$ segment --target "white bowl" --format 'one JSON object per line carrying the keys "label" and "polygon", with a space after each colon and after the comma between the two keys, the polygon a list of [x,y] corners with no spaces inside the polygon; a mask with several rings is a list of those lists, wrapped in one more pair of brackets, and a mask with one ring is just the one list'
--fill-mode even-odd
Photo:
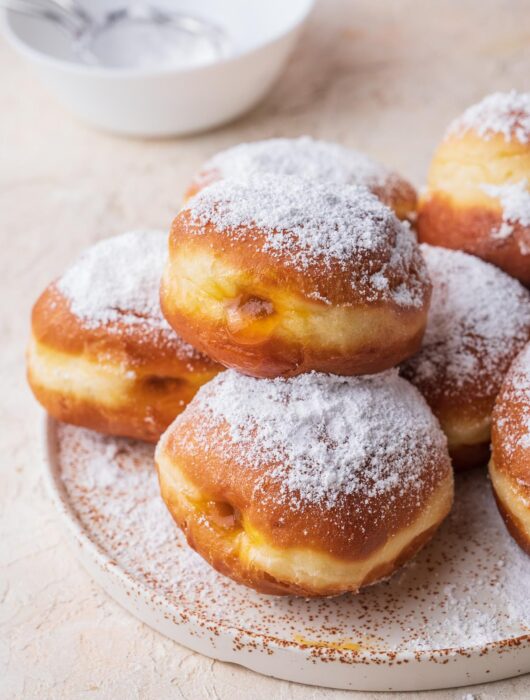
{"label": "white bowl", "polygon": [[[155,5],[210,18],[226,30],[235,47],[233,55],[217,62],[190,68],[161,67],[154,69],[120,69],[86,65],[77,61],[68,37],[51,23],[6,11],[4,15],[5,33],[12,44],[35,68],[44,82],[67,109],[90,124],[111,131],[134,136],[168,136],[202,131],[227,122],[253,107],[268,91],[282,70],[315,0],[222,0],[156,0]],[[125,0],[83,1],[92,11],[123,6]]]}

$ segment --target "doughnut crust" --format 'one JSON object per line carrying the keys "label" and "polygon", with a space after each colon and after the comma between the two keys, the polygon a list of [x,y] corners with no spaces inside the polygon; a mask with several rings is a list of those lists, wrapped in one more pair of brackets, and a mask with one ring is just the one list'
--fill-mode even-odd
{"label": "doughnut crust", "polygon": [[170,235],[169,257],[161,288],[162,309],[169,323],[182,337],[223,365],[257,377],[291,376],[313,370],[349,375],[379,372],[394,365],[419,349],[426,322],[430,293],[430,284],[420,252],[408,227],[363,187],[315,185],[294,177],[262,176],[247,183],[224,179],[199,192],[175,218]]}
{"label": "doughnut crust", "polygon": [[427,189],[419,202],[417,227],[419,239],[423,242],[466,251],[494,264],[521,281],[525,286],[530,286],[530,94],[495,93],[469,109],[450,125],[445,138],[434,155],[429,172]]}
{"label": "doughnut crust", "polygon": [[161,438],[155,454],[163,499],[192,547],[222,574],[263,593],[314,596],[333,595],[356,590],[386,577],[409,559],[432,535],[451,507],[454,483],[444,435],[419,393],[393,370],[373,377],[344,377],[311,373],[288,379],[258,380],[228,370],[206,385]]}
{"label": "doughnut crust", "polygon": [[[59,420],[106,433],[156,442],[160,435],[191,399],[201,384],[212,378],[219,369],[213,362],[179,338],[164,320],[159,309],[157,290],[165,255],[166,235],[158,232],[135,232],[101,242],[87,251],[61,279],[47,287],[33,307],[31,335],[27,356],[28,380],[35,396],[48,412]],[[114,267],[114,282],[109,286],[110,267]],[[73,295],[68,294],[72,285]]]}
{"label": "doughnut crust", "polygon": [[448,438],[449,449],[455,469],[488,464],[491,416],[495,398],[511,362],[530,337],[530,293],[518,282],[490,264],[462,252],[422,244],[421,248],[433,283],[433,292],[429,318],[422,349],[402,366],[402,374],[420,390],[438,419]]}
{"label": "doughnut crust", "polygon": [[530,554],[530,344],[528,344],[514,362],[504,382],[495,404],[492,429],[492,454],[489,466],[489,472],[497,504],[508,529],[523,550]]}
{"label": "doughnut crust", "polygon": [[205,187],[221,179],[233,178],[245,181],[250,177],[264,175],[291,175],[304,177],[314,182],[325,184],[336,183],[340,185],[361,185],[366,187],[403,220],[415,219],[417,195],[414,187],[396,172],[389,169],[360,152],[335,143],[312,139],[309,135],[296,138],[276,138],[240,144],[219,153],[205,163],[192,181],[185,195],[186,200],[192,197]]}

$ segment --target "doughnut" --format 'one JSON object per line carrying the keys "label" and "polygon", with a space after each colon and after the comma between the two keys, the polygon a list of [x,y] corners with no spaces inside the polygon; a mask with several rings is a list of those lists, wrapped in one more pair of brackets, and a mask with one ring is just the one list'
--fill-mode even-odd
{"label": "doughnut", "polygon": [[453,475],[444,434],[420,393],[393,370],[372,376],[346,377],[313,372],[291,378],[255,379],[228,369],[201,388],[190,404],[162,436],[155,453],[162,497],[189,544],[217,571],[262,593],[326,596],[352,592],[387,577],[408,560],[431,538],[451,508],[453,496]]}
{"label": "doughnut", "polygon": [[421,250],[425,258],[433,286],[433,291],[429,318],[421,351],[401,366],[402,374],[418,388],[437,417],[448,438],[449,449],[455,469],[488,464],[491,418],[495,398],[512,361],[530,337],[530,294],[519,282],[489,263],[463,252],[421,244]]}
{"label": "doughnut", "polygon": [[313,370],[346,375],[376,373],[395,365],[418,350],[425,327],[431,286],[417,243],[407,224],[403,223],[365,187],[313,184],[298,177],[264,175],[244,181],[224,179],[212,184],[193,197],[175,218],[170,234],[169,255],[161,287],[162,309],[171,326],[186,340],[223,365],[258,377],[291,376]]}
{"label": "doughnut", "polygon": [[31,334],[27,357],[28,382],[39,402],[56,419],[102,432],[154,442],[191,399],[200,385],[213,377],[220,368],[178,336],[161,315],[158,290],[167,248],[167,234],[155,231],[135,231],[104,240],[89,248],[63,276],[46,288],[33,307]]}
{"label": "doughnut", "polygon": [[530,555],[530,342],[515,360],[506,377],[496,401],[493,413],[492,436],[492,454],[489,466],[489,473],[497,505],[509,531],[521,547]]}
{"label": "doughnut", "polygon": [[250,177],[265,175],[296,175],[321,184],[364,185],[384,203],[393,209],[400,219],[414,220],[417,196],[413,186],[398,174],[362,153],[338,144],[314,139],[308,136],[296,138],[274,138],[261,141],[240,144],[219,153],[205,163],[192,181],[185,195],[186,200],[213,182],[227,178],[245,181]]}
{"label": "doughnut", "polygon": [[470,108],[451,124],[431,163],[427,188],[419,201],[417,228],[420,241],[453,249],[461,249],[494,264],[530,288],[530,93],[512,93],[494,93]]}

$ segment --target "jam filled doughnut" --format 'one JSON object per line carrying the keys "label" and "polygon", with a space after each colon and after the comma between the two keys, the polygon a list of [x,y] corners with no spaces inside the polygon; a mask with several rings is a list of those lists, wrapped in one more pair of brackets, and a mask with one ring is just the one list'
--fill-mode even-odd
{"label": "jam filled doughnut", "polygon": [[190,200],[173,222],[168,263],[165,269],[161,291],[162,308],[167,320],[181,336],[220,363],[259,377],[290,376],[312,370],[348,375],[380,372],[414,353],[419,348],[426,322],[431,286],[422,257],[407,224],[402,223],[366,187],[317,185],[297,177],[265,175],[248,181],[222,180],[207,187]]}
{"label": "jam filled doughnut", "polygon": [[393,210],[400,219],[414,219],[417,196],[414,187],[399,175],[364,154],[337,144],[303,136],[295,139],[279,138],[240,144],[219,153],[205,163],[188,188],[186,199],[191,197],[206,186],[217,180],[228,178],[245,181],[250,177],[265,175],[291,175],[302,176],[312,181],[324,184],[364,185]]}
{"label": "jam filled doughnut", "polygon": [[450,248],[465,250],[496,265],[530,287],[530,94],[510,93],[494,93],[469,109],[451,124],[444,140],[437,150],[430,168],[427,191],[420,201],[418,216],[418,233],[421,241]]}
{"label": "jam filled doughnut", "polygon": [[530,344],[528,344],[513,364],[503,384],[494,408],[492,431],[492,455],[489,467],[490,476],[496,500],[501,514],[510,532],[522,548],[530,555]]}
{"label": "jam filled doughnut", "polygon": [[512,360],[530,337],[530,294],[521,284],[492,265],[465,253],[423,244],[421,248],[433,283],[433,292],[428,323],[421,351],[403,365],[402,372],[421,392],[437,417],[448,438],[449,450],[456,468],[488,463],[491,415],[495,398]]}
{"label": "jam filled doughnut", "polygon": [[176,335],[162,316],[159,305],[159,284],[167,248],[167,236],[159,231],[129,233],[102,241],[87,250],[63,276],[44,291],[33,308],[31,337],[27,358],[29,383],[37,399],[57,419],[106,433],[126,436],[155,442],[163,431],[191,399],[200,385],[214,376],[220,368]]}
{"label": "jam filled doughnut", "polygon": [[351,377],[311,373],[295,377],[259,380],[228,370],[204,387],[160,439],[155,456],[163,498],[190,545],[218,571],[263,593],[326,596],[356,590],[389,576],[429,540],[450,509],[453,496],[453,477],[445,438],[438,423],[418,391],[393,370],[375,376]]}

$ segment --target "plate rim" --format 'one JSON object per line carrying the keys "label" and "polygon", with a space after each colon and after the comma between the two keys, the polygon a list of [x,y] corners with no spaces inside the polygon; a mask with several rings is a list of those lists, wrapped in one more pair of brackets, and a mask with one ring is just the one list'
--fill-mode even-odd
{"label": "plate rim", "polygon": [[[233,638],[237,632],[255,640],[267,639],[267,645],[278,651],[290,651],[302,655],[305,661],[308,651],[327,649],[347,654],[348,664],[393,665],[416,663],[438,663],[451,657],[462,656],[470,658],[482,656],[511,647],[530,647],[530,632],[524,634],[466,647],[449,647],[425,650],[377,651],[365,651],[337,650],[336,644],[319,641],[313,644],[310,640],[306,643],[256,632],[197,614],[195,610],[186,608],[184,612],[187,619],[200,626],[210,623],[221,629],[223,633]],[[46,490],[55,507],[69,536],[91,556],[102,570],[107,571],[124,590],[133,590],[140,594],[144,600],[156,601],[162,606],[179,612],[179,606],[166,600],[164,596],[154,591],[114,562],[100,545],[92,539],[80,520],[68,498],[65,487],[60,478],[59,463],[57,459],[57,427],[62,423],[44,412],[40,425],[40,449]],[[121,605],[120,601],[103,586],[99,584],[114,601]],[[88,569],[82,556],[77,556],[84,569]],[[464,684],[435,687],[466,687]],[[527,669],[522,671],[518,675],[530,672],[530,662]],[[511,674],[500,678],[515,677]],[[467,685],[478,682],[469,680]],[[142,620],[152,628],[157,628]],[[346,688],[344,686],[326,686]],[[241,662],[247,668],[252,668]]]}

